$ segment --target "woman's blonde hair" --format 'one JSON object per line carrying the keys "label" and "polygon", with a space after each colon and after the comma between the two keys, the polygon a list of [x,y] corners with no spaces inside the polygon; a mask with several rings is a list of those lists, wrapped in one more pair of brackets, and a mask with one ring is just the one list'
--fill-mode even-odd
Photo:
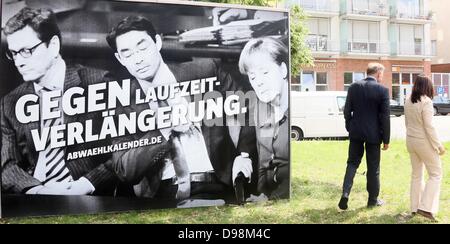
{"label": "woman's blonde hair", "polygon": [[241,53],[239,61],[239,69],[242,74],[247,74],[247,70],[249,65],[249,57],[254,53],[261,52],[265,52],[269,54],[278,65],[280,65],[284,62],[289,69],[289,56],[288,49],[284,43],[279,40],[272,37],[264,37],[250,40],[244,47]]}

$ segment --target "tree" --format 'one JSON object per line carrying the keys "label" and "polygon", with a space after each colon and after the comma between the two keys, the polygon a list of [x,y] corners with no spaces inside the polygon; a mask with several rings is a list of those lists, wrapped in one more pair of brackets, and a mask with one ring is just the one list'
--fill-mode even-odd
{"label": "tree", "polygon": [[300,73],[301,67],[307,65],[311,66],[314,64],[312,56],[309,48],[306,44],[305,38],[308,33],[307,27],[304,25],[306,17],[302,9],[299,6],[295,5],[290,9],[290,29],[291,51],[291,75],[296,76]]}
{"label": "tree", "polygon": [[[313,59],[310,50],[306,44],[305,39],[308,32],[307,28],[305,25],[306,16],[301,8],[297,5],[293,5],[293,6],[290,10],[290,34],[291,56],[291,75],[295,76],[299,75],[302,66],[313,66]],[[260,6],[273,6],[278,3],[278,0],[201,0],[207,2],[223,3],[236,4],[247,5]]]}

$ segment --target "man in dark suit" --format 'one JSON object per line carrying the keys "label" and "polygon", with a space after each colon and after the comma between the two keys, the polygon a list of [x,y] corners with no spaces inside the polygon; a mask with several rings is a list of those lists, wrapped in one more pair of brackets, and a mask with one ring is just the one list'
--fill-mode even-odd
{"label": "man in dark suit", "polygon": [[344,112],[346,124],[346,128],[349,133],[350,142],[349,149],[349,153],[346,172],[343,185],[343,193],[340,201],[338,205],[340,209],[345,210],[348,208],[348,201],[353,182],[354,177],[364,154],[364,146],[366,151],[367,165],[367,190],[369,194],[367,207],[381,206],[384,202],[378,198],[380,187],[380,182],[379,178],[380,170],[380,151],[381,143],[383,143],[383,150],[389,149],[390,128],[389,90],[377,82],[382,82],[385,67],[377,63],[369,63],[367,71],[367,78],[351,85],[348,91]]}
{"label": "man in dark suit", "polygon": [[72,152],[86,149],[96,143],[69,146],[60,148],[51,148],[48,142],[44,151],[37,151],[32,138],[31,130],[42,130],[47,127],[88,120],[94,120],[94,129],[99,128],[95,123],[100,120],[96,119],[97,113],[69,116],[61,112],[62,116],[51,120],[41,120],[29,123],[20,123],[15,112],[16,103],[20,97],[30,94],[39,96],[46,92],[59,90],[63,92],[73,87],[80,87],[87,89],[88,85],[103,81],[104,72],[86,68],[79,65],[67,65],[60,55],[61,43],[61,35],[53,11],[46,9],[38,9],[24,8],[7,22],[4,31],[8,45],[7,56],[14,63],[24,82],[18,87],[3,98],[1,102],[1,128],[2,132],[1,151],[2,183],[2,191],[8,193],[60,195],[112,194],[115,187],[116,176],[112,171],[107,169],[106,164],[111,163],[107,155],[73,160],[68,160],[67,155]]}
{"label": "man in dark suit", "polygon": [[[145,147],[136,148],[126,151],[118,152],[113,154],[113,168],[121,180],[132,185],[134,194],[141,197],[164,199],[184,199],[179,197],[181,186],[180,175],[177,168],[178,147],[183,136],[177,128],[164,128],[137,133],[114,139],[114,144],[142,139],[161,138],[161,143]],[[242,172],[248,177],[253,173],[252,161],[249,157],[240,155],[240,151],[234,147],[227,126],[204,126],[194,128],[191,124],[191,130],[200,131],[200,135],[191,145],[183,144],[185,154],[188,158],[198,154],[196,161],[189,165],[189,175],[187,181],[189,190],[186,198],[213,199],[221,198],[227,200],[232,193],[232,180],[233,171]],[[153,87],[178,82],[168,65],[164,61],[160,53],[162,45],[161,37],[156,32],[152,24],[148,19],[138,16],[132,16],[124,19],[110,32],[107,38],[108,43],[114,51],[117,59],[128,71],[134,77],[131,81],[131,97],[136,97],[135,92],[141,90],[141,94],[146,94],[147,90]],[[154,101],[142,104],[131,104],[130,106],[117,108],[116,114],[129,114],[133,112],[139,114],[145,110],[151,109],[155,111],[165,103],[170,103],[169,99],[165,101]],[[256,155],[256,147],[244,150],[251,156]],[[255,134],[247,136],[246,140],[255,142]],[[207,65],[205,64],[196,68],[202,70],[207,69]]]}

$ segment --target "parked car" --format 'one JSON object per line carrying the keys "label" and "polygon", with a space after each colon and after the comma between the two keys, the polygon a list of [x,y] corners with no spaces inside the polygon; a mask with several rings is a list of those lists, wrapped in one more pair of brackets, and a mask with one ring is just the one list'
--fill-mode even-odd
{"label": "parked car", "polygon": [[390,100],[390,114],[399,117],[403,115],[404,113],[404,106],[400,105],[400,103],[395,100]]}
{"label": "parked car", "polygon": [[348,137],[348,133],[345,128],[345,121],[343,113],[347,94],[347,92],[334,91],[332,92],[301,92],[291,91],[291,134],[292,140],[301,140],[305,138],[333,138]]}
{"label": "parked car", "polygon": [[444,116],[449,114],[450,112],[450,103],[449,99],[441,96],[437,96],[433,98],[434,115],[439,115],[437,114],[444,115]]}

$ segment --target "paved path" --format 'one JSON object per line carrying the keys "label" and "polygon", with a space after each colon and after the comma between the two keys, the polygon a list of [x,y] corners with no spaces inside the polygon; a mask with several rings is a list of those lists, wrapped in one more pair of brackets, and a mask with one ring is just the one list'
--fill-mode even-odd
{"label": "paved path", "polygon": [[[442,141],[446,142],[450,141],[450,116],[437,116],[435,117],[434,118],[434,123],[437,130],[439,136]],[[402,117],[392,117],[391,122],[391,138],[394,139],[405,139],[406,137],[406,131],[404,123],[404,116],[400,116]]]}

